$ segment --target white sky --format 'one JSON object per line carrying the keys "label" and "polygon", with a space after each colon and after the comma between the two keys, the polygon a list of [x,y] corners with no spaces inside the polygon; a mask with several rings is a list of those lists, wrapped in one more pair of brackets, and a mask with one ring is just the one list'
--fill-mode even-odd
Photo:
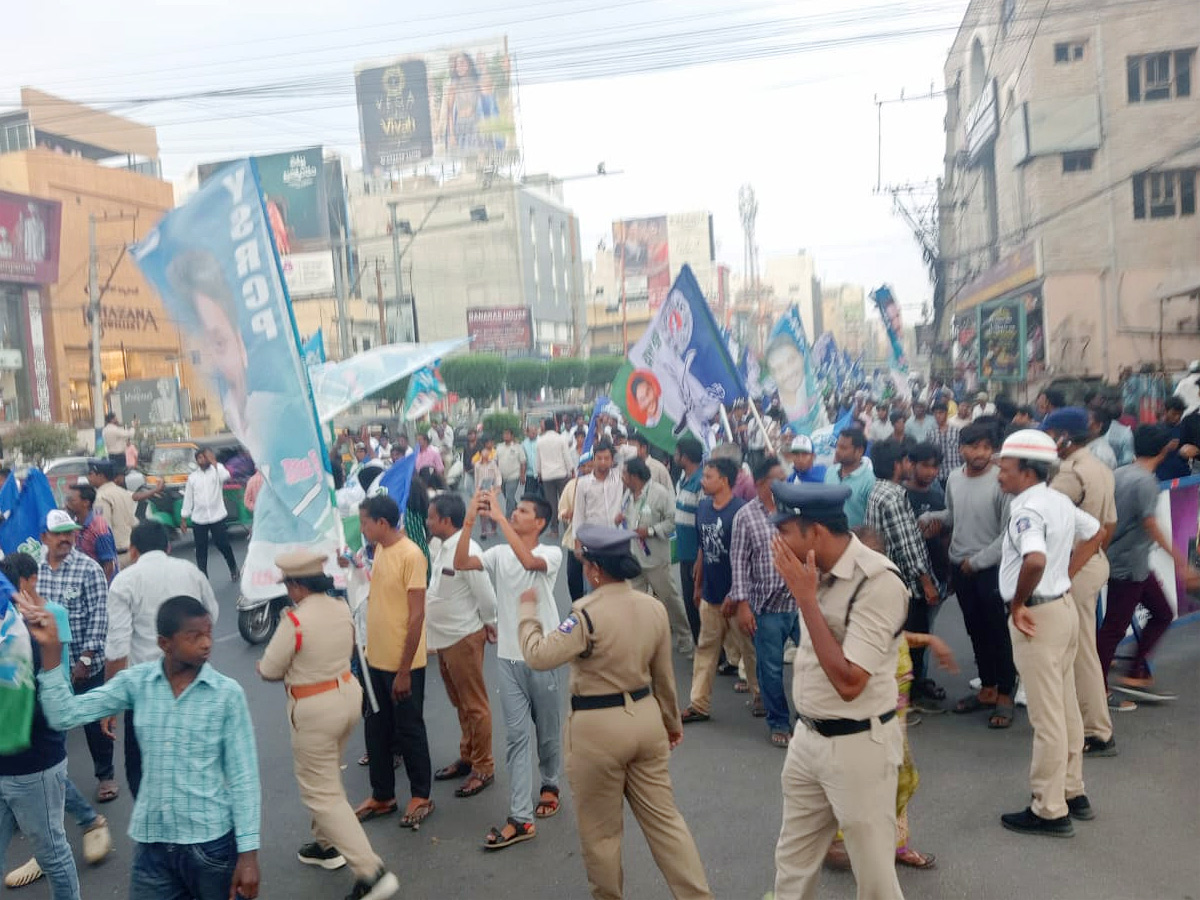
{"label": "white sky", "polygon": [[[520,117],[527,172],[571,176],[592,172],[600,160],[621,176],[568,182],[566,198],[580,218],[585,258],[619,218],[703,209],[714,212],[718,258],[739,270],[744,255],[736,191],[749,181],[759,200],[758,236],[761,258],[808,249],[826,282],[891,283],[905,306],[917,310],[932,294],[917,245],[886,195],[876,195],[876,97],[917,96],[941,85],[944,60],[967,0],[888,3],[884,0],[499,0],[440,0],[405,18],[401,12],[418,4],[373,0],[312,4],[273,0],[58,0],[4,5],[5,52],[0,58],[0,109],[17,105],[20,85],[35,86],[157,126],[166,178],[176,179],[198,162],[324,144],[361,159],[352,77],[355,63],[507,34],[520,76]],[[885,106],[883,122],[883,182],[895,184],[935,179],[941,171],[943,99]],[[608,69],[669,62],[665,42],[693,32],[688,58],[703,59],[735,49],[750,50],[751,59],[583,80],[561,80],[579,54],[566,53],[548,70],[547,51],[600,44]],[[183,93],[266,84],[289,86],[266,99],[202,99],[135,103]],[[630,62],[631,41],[648,40],[645,55]]]}

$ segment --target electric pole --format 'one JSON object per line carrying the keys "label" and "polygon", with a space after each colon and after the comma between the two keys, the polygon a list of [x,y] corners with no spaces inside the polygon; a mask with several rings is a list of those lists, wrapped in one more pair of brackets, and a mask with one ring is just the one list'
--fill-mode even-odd
{"label": "electric pole", "polygon": [[88,286],[91,333],[92,392],[93,422],[96,433],[95,440],[99,443],[105,415],[103,391],[103,375],[101,369],[101,333],[98,252],[96,237],[96,218],[94,214],[89,214],[88,224],[89,255],[88,260]]}
{"label": "electric pole", "polygon": [[337,308],[339,356],[342,360],[350,357],[350,325],[347,307],[347,294],[349,241],[346,227],[339,223],[338,234],[338,252],[336,257],[335,284]]}
{"label": "electric pole", "polygon": [[385,310],[383,288],[380,267],[380,261],[376,257],[375,264],[375,271],[377,291],[380,346],[384,346],[388,343],[387,339]]}

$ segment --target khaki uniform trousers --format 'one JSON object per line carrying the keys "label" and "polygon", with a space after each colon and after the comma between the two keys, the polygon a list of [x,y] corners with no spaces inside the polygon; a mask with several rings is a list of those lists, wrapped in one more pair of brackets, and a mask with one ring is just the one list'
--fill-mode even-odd
{"label": "khaki uniform trousers", "polygon": [[1096,615],[1099,592],[1107,582],[1110,569],[1106,556],[1101,552],[1091,558],[1076,575],[1071,585],[1071,592],[1079,619],[1078,644],[1073,667],[1075,684],[1085,735],[1107,741],[1113,737],[1113,724],[1108,706],[1105,679],[1097,649],[1097,624]]}
{"label": "khaki uniform trousers", "polygon": [[620,900],[623,896],[623,871],[621,853],[624,819],[623,800],[627,800],[675,900],[711,900],[712,896],[694,840],[676,805],[668,766],[670,751],[659,705],[652,696],[612,709],[573,711],[567,724],[567,772],[591,895],[596,900]]}
{"label": "khaki uniform trousers", "polygon": [[483,673],[484,649],[487,641],[484,629],[480,630],[437,652],[439,667],[449,700],[456,710],[460,727],[460,743],[459,758],[467,762],[475,773],[484,776],[493,775],[495,769],[492,748],[492,724],[488,692]]}
{"label": "khaki uniform trousers", "polygon": [[710,714],[712,687],[719,660],[723,642],[730,641],[739,650],[741,662],[744,663],[752,700],[760,697],[760,691],[757,676],[755,651],[751,639],[742,632],[735,621],[727,619],[722,615],[720,606],[702,600],[700,606],[701,629],[693,663],[693,674],[689,706],[699,713]]}
{"label": "khaki uniform trousers", "polygon": [[302,801],[312,816],[312,831],[317,842],[324,848],[336,847],[358,878],[373,877],[382,866],[382,860],[374,851],[346,796],[342,778],[341,764],[348,739],[361,722],[362,688],[357,680],[339,681],[339,688],[299,700],[288,698],[295,773]]}
{"label": "khaki uniform trousers", "polygon": [[858,900],[903,900],[896,872],[896,800],[899,768],[903,758],[903,734],[897,717],[886,723],[873,722],[871,731],[833,738],[824,737],[798,723],[782,771],[783,819],[775,854],[775,900],[813,900],[817,895],[823,862],[840,824],[856,881]]}
{"label": "khaki uniform trousers", "polygon": [[693,642],[686,610],[680,588],[676,567],[668,563],[662,566],[642,568],[642,572],[632,583],[635,590],[651,594],[662,602],[668,613],[673,643],[676,649],[691,651]]}
{"label": "khaki uniform trousers", "polygon": [[1028,608],[1037,629],[1034,638],[1026,637],[1009,622],[1014,661],[1027,694],[1027,711],[1034,733],[1030,776],[1033,812],[1041,817],[1055,819],[1069,815],[1066,800],[1084,794],[1082,774],[1083,725],[1075,688],[1074,665],[1079,626],[1073,598],[1068,594],[1064,598]]}

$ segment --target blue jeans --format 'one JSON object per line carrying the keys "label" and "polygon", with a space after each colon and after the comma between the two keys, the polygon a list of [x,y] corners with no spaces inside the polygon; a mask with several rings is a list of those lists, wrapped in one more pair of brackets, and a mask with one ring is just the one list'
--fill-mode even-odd
{"label": "blue jeans", "polygon": [[34,855],[49,881],[53,900],[80,900],[80,891],[77,873],[72,853],[64,828],[64,805],[67,786],[66,761],[47,769],[27,776],[0,776],[0,859],[4,859],[14,831],[19,828],[31,843]]}
{"label": "blue jeans", "polygon": [[562,736],[563,714],[562,679],[560,670],[535,671],[522,661],[498,659],[499,690],[506,729],[506,762],[510,784],[510,816],[520,822],[532,822],[534,812],[533,749],[530,731],[535,731],[537,742],[537,762],[542,786],[557,787],[562,766]]}
{"label": "blue jeans", "polygon": [[233,831],[222,837],[208,842],[193,844],[135,843],[129,895],[130,900],[228,900],[238,854]]}
{"label": "blue jeans", "polygon": [[784,661],[783,656],[785,642],[789,637],[798,645],[800,641],[798,613],[793,612],[756,614],[756,630],[754,639],[758,680],[762,698],[766,709],[768,726],[771,732],[791,733],[791,718],[783,680]]}
{"label": "blue jeans", "polygon": [[87,801],[68,777],[65,786],[65,811],[75,818],[80,828],[85,830],[99,818],[99,814]]}

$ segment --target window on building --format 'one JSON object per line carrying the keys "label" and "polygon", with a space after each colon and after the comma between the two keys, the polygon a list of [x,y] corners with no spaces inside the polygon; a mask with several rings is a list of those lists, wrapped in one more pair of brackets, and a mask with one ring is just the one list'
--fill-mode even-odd
{"label": "window on building", "polygon": [[0,125],[0,153],[9,153],[32,149],[33,145],[33,134],[31,126],[27,120],[14,121]]}
{"label": "window on building", "polygon": [[1064,42],[1054,44],[1054,60],[1056,64],[1063,64],[1080,61],[1084,59],[1085,51],[1085,42]]}
{"label": "window on building", "polygon": [[1196,48],[1182,50],[1166,51],[1127,57],[1128,98],[1130,102],[1146,102],[1190,97],[1191,80]]}
{"label": "window on building", "polygon": [[1198,170],[1194,168],[1140,173],[1133,177],[1134,219],[1160,219],[1196,215],[1196,191]]}
{"label": "window on building", "polygon": [[1008,35],[1011,29],[1016,16],[1017,0],[1001,0],[1001,29],[1004,36]]}
{"label": "window on building", "polygon": [[1085,151],[1079,151],[1067,152],[1062,154],[1062,169],[1063,173],[1087,171],[1093,170],[1095,151],[1090,150]]}

